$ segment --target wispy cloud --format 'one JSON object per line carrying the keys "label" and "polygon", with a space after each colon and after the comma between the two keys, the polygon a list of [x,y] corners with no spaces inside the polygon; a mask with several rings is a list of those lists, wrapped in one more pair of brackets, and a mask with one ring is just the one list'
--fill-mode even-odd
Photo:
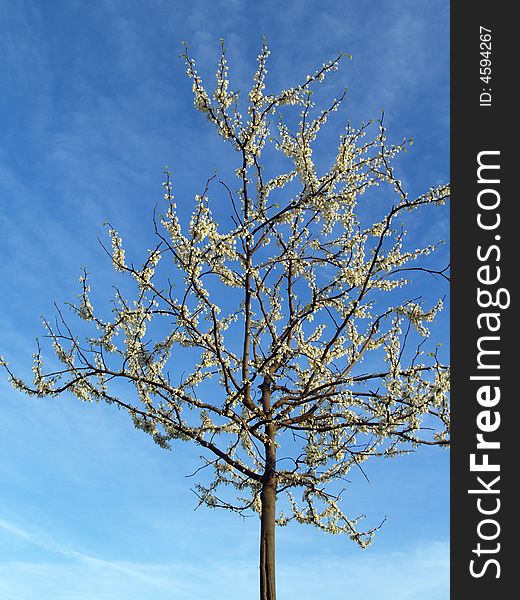
{"label": "wispy cloud", "polygon": [[[52,597],[61,600],[141,600],[146,597],[158,600],[174,597],[178,600],[211,600],[218,598],[237,600],[256,597],[256,565],[251,561],[237,559],[232,544],[226,544],[227,548],[218,561],[212,556],[200,556],[196,563],[181,560],[163,564],[109,560],[68,548],[40,532],[30,531],[0,519],[0,530],[49,551],[49,557],[41,562],[13,561],[0,566],[0,594],[3,600],[39,600]],[[330,599],[343,598],[347,589],[350,600],[442,600],[448,598],[448,545],[444,542],[434,542],[406,552],[377,553],[357,552],[346,560],[334,555],[326,556],[322,553],[296,558],[284,556],[279,565],[279,594],[288,600],[322,597]]]}
{"label": "wispy cloud", "polygon": [[23,528],[7,520],[0,518],[0,530],[12,536],[48,552],[69,558],[80,559],[89,559],[88,555],[82,553],[67,547],[57,542],[47,533],[39,530]]}

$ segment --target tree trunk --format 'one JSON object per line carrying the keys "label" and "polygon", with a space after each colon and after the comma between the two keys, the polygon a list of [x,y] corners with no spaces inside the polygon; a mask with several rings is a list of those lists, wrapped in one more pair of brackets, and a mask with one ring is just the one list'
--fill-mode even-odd
{"label": "tree trunk", "polygon": [[[268,421],[265,426],[266,441],[264,445],[265,451],[265,469],[263,477],[261,496],[261,520],[260,543],[260,600],[276,600],[275,569],[275,535],[276,501],[277,482],[276,463],[275,428],[272,422]],[[270,395],[270,387],[268,382],[266,378],[260,387],[262,391],[262,405],[267,418],[271,418]]]}
{"label": "tree trunk", "polygon": [[276,501],[276,478],[272,477],[271,479],[264,482],[261,494],[262,511],[261,516],[260,553],[260,600],[276,600],[275,571],[275,523]]}

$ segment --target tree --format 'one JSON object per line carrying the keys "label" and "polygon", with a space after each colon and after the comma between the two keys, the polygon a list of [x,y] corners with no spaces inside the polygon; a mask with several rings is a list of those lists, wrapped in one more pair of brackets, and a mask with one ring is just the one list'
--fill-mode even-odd
{"label": "tree", "polygon": [[[75,333],[58,307],[55,322],[45,321],[46,332],[61,367],[45,370],[40,345],[34,355],[34,382],[21,380],[3,363],[15,388],[40,397],[71,393],[84,401],[105,401],[127,411],[135,424],[166,450],[176,440],[191,441],[205,450],[201,468],[208,467],[213,475],[195,486],[201,504],[242,512],[252,510],[260,515],[260,600],[275,600],[275,526],[294,520],[333,533],[345,533],[361,547],[368,546],[377,527],[364,531],[341,509],[341,482],[352,468],[360,468],[371,457],[391,457],[414,450],[422,444],[448,446],[449,408],[448,402],[449,372],[434,349],[427,352],[428,326],[442,306],[441,300],[428,308],[420,298],[412,299],[418,276],[440,283],[447,279],[446,268],[433,268],[427,257],[436,246],[407,249],[404,224],[409,211],[439,206],[449,198],[449,186],[443,185],[411,199],[394,173],[393,158],[411,142],[388,143],[383,116],[357,128],[346,126],[329,170],[318,169],[311,149],[320,129],[341,103],[343,95],[314,117],[312,89],[340,64],[343,54],[325,64],[301,84],[273,94],[264,93],[269,51],[264,41],[247,101],[247,115],[239,114],[240,94],[230,91],[225,46],[221,51],[214,92],[210,97],[185,44],[183,54],[197,107],[236,150],[238,186],[211,176],[195,202],[190,224],[182,224],[174,202],[171,172],[165,169],[163,214],[153,219],[157,243],[139,267],[127,261],[120,234],[109,225],[110,249],[105,248],[116,270],[128,276],[137,284],[132,298],[116,288],[111,318],[102,317],[92,305],[87,271],[81,276],[80,302],[68,306],[95,332],[85,336]],[[229,220],[219,224],[211,213],[210,192],[229,205]],[[385,189],[369,207],[365,198],[376,185]],[[119,381],[131,382],[135,391],[131,397],[117,386]],[[299,109],[299,119],[293,127],[292,105]],[[278,118],[276,134],[271,122]],[[234,487],[238,498],[227,492]]]}

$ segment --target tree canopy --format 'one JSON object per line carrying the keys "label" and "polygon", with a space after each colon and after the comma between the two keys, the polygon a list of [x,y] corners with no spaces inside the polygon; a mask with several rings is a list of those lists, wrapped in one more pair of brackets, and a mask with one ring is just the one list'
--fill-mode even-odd
{"label": "tree canopy", "polygon": [[[277,93],[267,93],[265,84],[269,51],[264,42],[250,90],[245,98],[230,89],[225,47],[223,43],[213,93],[207,90],[186,45],[182,53],[192,85],[195,105],[236,152],[235,178],[210,176],[195,200],[190,223],[182,223],[175,203],[172,172],[165,168],[164,199],[153,219],[156,243],[138,266],[128,258],[119,232],[110,224],[108,253],[115,269],[135,282],[133,295],[116,288],[109,317],[93,307],[88,272],[82,273],[80,300],[69,308],[92,329],[88,335],[78,335],[60,308],[54,321],[45,321],[46,333],[61,367],[46,370],[39,345],[34,356],[34,382],[21,381],[4,362],[14,387],[38,396],[55,396],[69,391],[83,401],[105,401],[127,411],[135,425],[166,449],[176,440],[191,441],[206,450],[200,466],[212,471],[211,478],[202,477],[196,488],[201,503],[242,512],[251,509],[262,514],[271,488],[271,504],[285,493],[286,499],[273,517],[280,526],[293,519],[331,533],[345,533],[363,547],[369,543],[376,528],[362,530],[341,503],[341,480],[371,457],[392,457],[423,445],[447,445],[449,424],[449,368],[439,360],[436,346],[429,338],[429,326],[442,306],[442,298],[428,306],[420,297],[425,276],[437,285],[447,280],[446,267],[431,267],[435,244],[412,249],[405,236],[409,212],[442,206],[449,197],[449,185],[431,188],[411,198],[395,173],[394,160],[411,142],[389,143],[383,116],[357,127],[345,126],[327,170],[318,167],[313,152],[314,142],[330,115],[340,107],[344,94],[317,113],[312,92],[346,57],[342,54],[324,64],[300,84]],[[214,216],[217,201],[220,215],[226,202],[229,218],[218,221]],[[134,392],[118,387],[118,381],[131,382]]]}

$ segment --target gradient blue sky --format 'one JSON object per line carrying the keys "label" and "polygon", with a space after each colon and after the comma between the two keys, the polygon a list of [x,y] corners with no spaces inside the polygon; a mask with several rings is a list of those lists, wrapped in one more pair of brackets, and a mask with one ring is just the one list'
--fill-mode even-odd
{"label": "gradient blue sky", "polygon": [[[384,108],[390,137],[414,136],[415,144],[399,165],[400,175],[413,194],[449,179],[449,3],[445,0],[361,1],[302,0],[250,2],[234,0],[92,0],[20,0],[0,3],[0,69],[4,85],[0,101],[0,279],[2,286],[0,321],[0,350],[19,373],[29,373],[35,337],[41,334],[40,315],[53,315],[53,304],[76,299],[81,266],[92,272],[95,297],[109,297],[113,271],[95,237],[104,237],[103,222],[108,219],[125,236],[128,252],[137,258],[152,244],[151,210],[162,197],[162,169],[168,163],[174,171],[176,201],[184,212],[216,167],[225,174],[230,154],[204,118],[192,108],[191,89],[178,56],[182,40],[188,41],[203,73],[212,74],[219,50],[218,38],[225,37],[232,78],[239,88],[251,76],[263,34],[271,47],[270,82],[274,89],[301,81],[313,68],[343,50],[354,55],[324,90],[332,95],[347,84],[349,98],[329,129],[332,140],[348,117],[355,124],[375,116]],[[197,467],[199,450],[183,444],[167,454],[134,428],[125,415],[109,407],[85,405],[71,398],[36,400],[12,392],[2,377],[0,384],[0,599],[5,600],[80,600],[245,599],[257,596],[258,521],[204,509],[194,510],[193,480],[184,477]],[[299,525],[278,531],[279,596],[285,600],[316,598],[360,600],[441,600],[449,597],[448,453],[435,449],[402,459],[366,465],[370,482],[354,477],[349,499],[351,514],[364,512],[370,525],[388,519],[372,546],[363,553],[347,539],[329,536]],[[428,241],[448,236],[447,212],[433,220],[420,219],[413,234]],[[437,330],[446,337],[446,314]]]}

